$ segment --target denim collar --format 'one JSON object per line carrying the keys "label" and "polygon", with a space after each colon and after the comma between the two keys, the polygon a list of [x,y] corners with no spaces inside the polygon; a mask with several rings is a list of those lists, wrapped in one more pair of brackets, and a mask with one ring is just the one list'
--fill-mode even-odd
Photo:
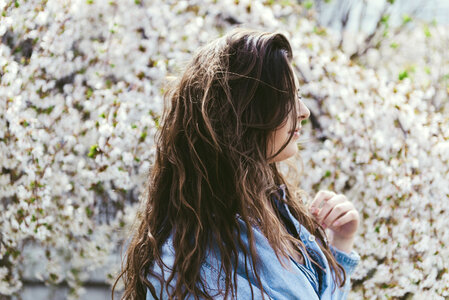
{"label": "denim collar", "polygon": [[[310,233],[298,222],[295,223],[286,203],[285,204],[286,196],[285,185],[281,184],[279,187],[279,198],[273,195],[273,201],[275,205],[283,223],[289,234],[302,241],[306,247],[306,250],[309,256],[323,268],[325,268],[325,263],[319,252],[321,251],[314,236]],[[322,294],[327,286],[325,279],[325,271],[314,264],[306,257],[309,271],[315,274],[318,282],[318,287],[313,284],[314,288],[318,295]]]}

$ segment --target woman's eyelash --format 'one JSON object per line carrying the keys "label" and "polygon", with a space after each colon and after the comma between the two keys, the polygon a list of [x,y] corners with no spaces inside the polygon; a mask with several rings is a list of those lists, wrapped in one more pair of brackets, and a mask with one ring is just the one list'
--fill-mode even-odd
{"label": "woman's eyelash", "polygon": [[300,89],[297,89],[297,98],[300,100],[302,100],[302,97]]}

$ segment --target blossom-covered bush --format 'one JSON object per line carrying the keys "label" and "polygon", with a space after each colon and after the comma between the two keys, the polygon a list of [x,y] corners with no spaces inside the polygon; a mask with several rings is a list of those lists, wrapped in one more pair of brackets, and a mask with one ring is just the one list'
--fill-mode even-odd
{"label": "blossom-covered bush", "polygon": [[[435,299],[449,296],[448,251],[449,235],[444,229],[449,212],[446,208],[449,196],[449,144],[447,104],[447,83],[442,75],[433,80],[432,74],[448,65],[441,38],[445,33],[436,26],[427,27],[430,33],[423,40],[418,33],[421,27],[396,38],[401,46],[412,40],[417,46],[406,51],[427,51],[428,60],[406,55],[387,44],[371,50],[355,64],[340,50],[331,32],[317,26],[312,12],[300,6],[296,1],[204,0],[182,1],[104,0],[46,1],[0,1],[2,15],[0,25],[0,171],[0,293],[10,295],[20,291],[23,277],[34,278],[53,284],[67,282],[75,299],[80,293],[88,272],[107,265],[109,256],[127,236],[154,156],[153,138],[158,126],[168,76],[178,76],[184,63],[199,46],[219,36],[237,24],[268,30],[281,30],[291,39],[295,57],[294,65],[302,83],[302,95],[314,115],[301,145],[303,168],[301,177],[289,176],[311,194],[321,189],[330,189],[347,194],[362,214],[360,233],[355,246],[363,260],[353,280],[352,298],[389,299],[406,295]],[[403,73],[411,62],[428,77],[426,83],[410,71]],[[119,267],[114,265],[107,281],[111,282]]]}

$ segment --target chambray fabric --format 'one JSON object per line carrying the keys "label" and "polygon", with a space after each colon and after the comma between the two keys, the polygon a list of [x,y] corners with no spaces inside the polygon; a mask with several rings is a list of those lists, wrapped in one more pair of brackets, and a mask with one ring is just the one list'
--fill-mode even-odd
{"label": "chambray fabric", "polygon": [[[304,265],[298,263],[291,258],[289,260],[285,259],[281,263],[265,237],[258,228],[252,228],[254,236],[256,249],[259,257],[259,269],[258,273],[265,293],[265,299],[290,300],[294,299],[309,300],[329,300],[346,299],[350,286],[350,277],[361,259],[354,250],[349,255],[331,246],[331,250],[335,258],[345,269],[348,279],[344,288],[338,288],[335,284],[326,258],[319,247],[313,235],[292,216],[286,204],[277,200],[278,209],[283,216],[288,218],[291,234],[299,234],[301,241],[305,244],[308,254],[323,267],[324,271],[313,265],[307,256],[303,255],[305,259]],[[248,272],[245,272],[245,263],[244,254],[238,256],[238,262],[236,270],[237,276],[237,299],[262,299],[261,293],[248,261]],[[223,295],[219,295],[219,289],[224,289],[223,273],[219,276],[220,265],[217,251],[210,250],[201,269],[201,274],[206,282],[206,288],[210,295],[218,294],[214,299],[224,299]],[[157,264],[152,270],[164,278],[168,278],[174,259],[174,251],[170,237],[162,248],[162,259],[165,265],[162,270]],[[249,247],[245,223],[239,219],[241,226],[241,234],[245,247]],[[150,281],[154,286],[158,295],[161,289],[159,280],[149,277]],[[284,186],[280,186],[281,198],[285,198]],[[162,299],[168,299],[165,289],[162,294]],[[147,299],[154,299],[149,291],[147,291]],[[292,232],[292,224],[296,230],[296,233]],[[188,299],[195,299],[191,295]],[[251,293],[252,286],[253,296]]]}

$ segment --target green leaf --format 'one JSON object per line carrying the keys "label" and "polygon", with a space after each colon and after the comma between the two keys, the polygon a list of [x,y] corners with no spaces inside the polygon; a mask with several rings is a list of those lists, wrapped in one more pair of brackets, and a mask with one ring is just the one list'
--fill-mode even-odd
{"label": "green leaf", "polygon": [[86,214],[89,218],[93,215],[93,211],[89,208],[91,207],[87,207],[85,208]]}
{"label": "green leaf", "polygon": [[91,147],[89,151],[88,156],[88,157],[93,158],[100,153],[99,149],[97,144],[96,144],[92,146]]}
{"label": "green leaf", "polygon": [[145,130],[143,133],[142,131],[141,137],[140,135],[139,141],[142,142],[144,141],[147,135],[147,133]]}
{"label": "green leaf", "polygon": [[390,45],[390,47],[394,49],[398,48],[399,44],[395,42],[392,42]]}
{"label": "green leaf", "polygon": [[404,72],[399,73],[398,79],[401,80],[402,80],[409,77],[407,70],[402,71]]}
{"label": "green leaf", "polygon": [[93,92],[93,89],[90,87],[89,86],[86,92],[86,98],[88,99],[92,96]]}
{"label": "green leaf", "polygon": [[412,21],[412,19],[408,14],[404,14],[403,17],[403,24],[406,24]]}
{"label": "green leaf", "polygon": [[431,34],[428,26],[426,24],[424,27],[424,33],[426,37],[431,37]]}
{"label": "green leaf", "polygon": [[327,33],[325,28],[323,27],[319,27],[315,26],[314,29],[314,33],[318,35],[326,35]]}
{"label": "green leaf", "polygon": [[311,9],[313,6],[313,1],[309,0],[304,3],[304,7],[307,9]]}
{"label": "green leaf", "polygon": [[52,281],[57,281],[59,277],[58,276],[58,275],[54,273],[50,273],[49,276]]}

